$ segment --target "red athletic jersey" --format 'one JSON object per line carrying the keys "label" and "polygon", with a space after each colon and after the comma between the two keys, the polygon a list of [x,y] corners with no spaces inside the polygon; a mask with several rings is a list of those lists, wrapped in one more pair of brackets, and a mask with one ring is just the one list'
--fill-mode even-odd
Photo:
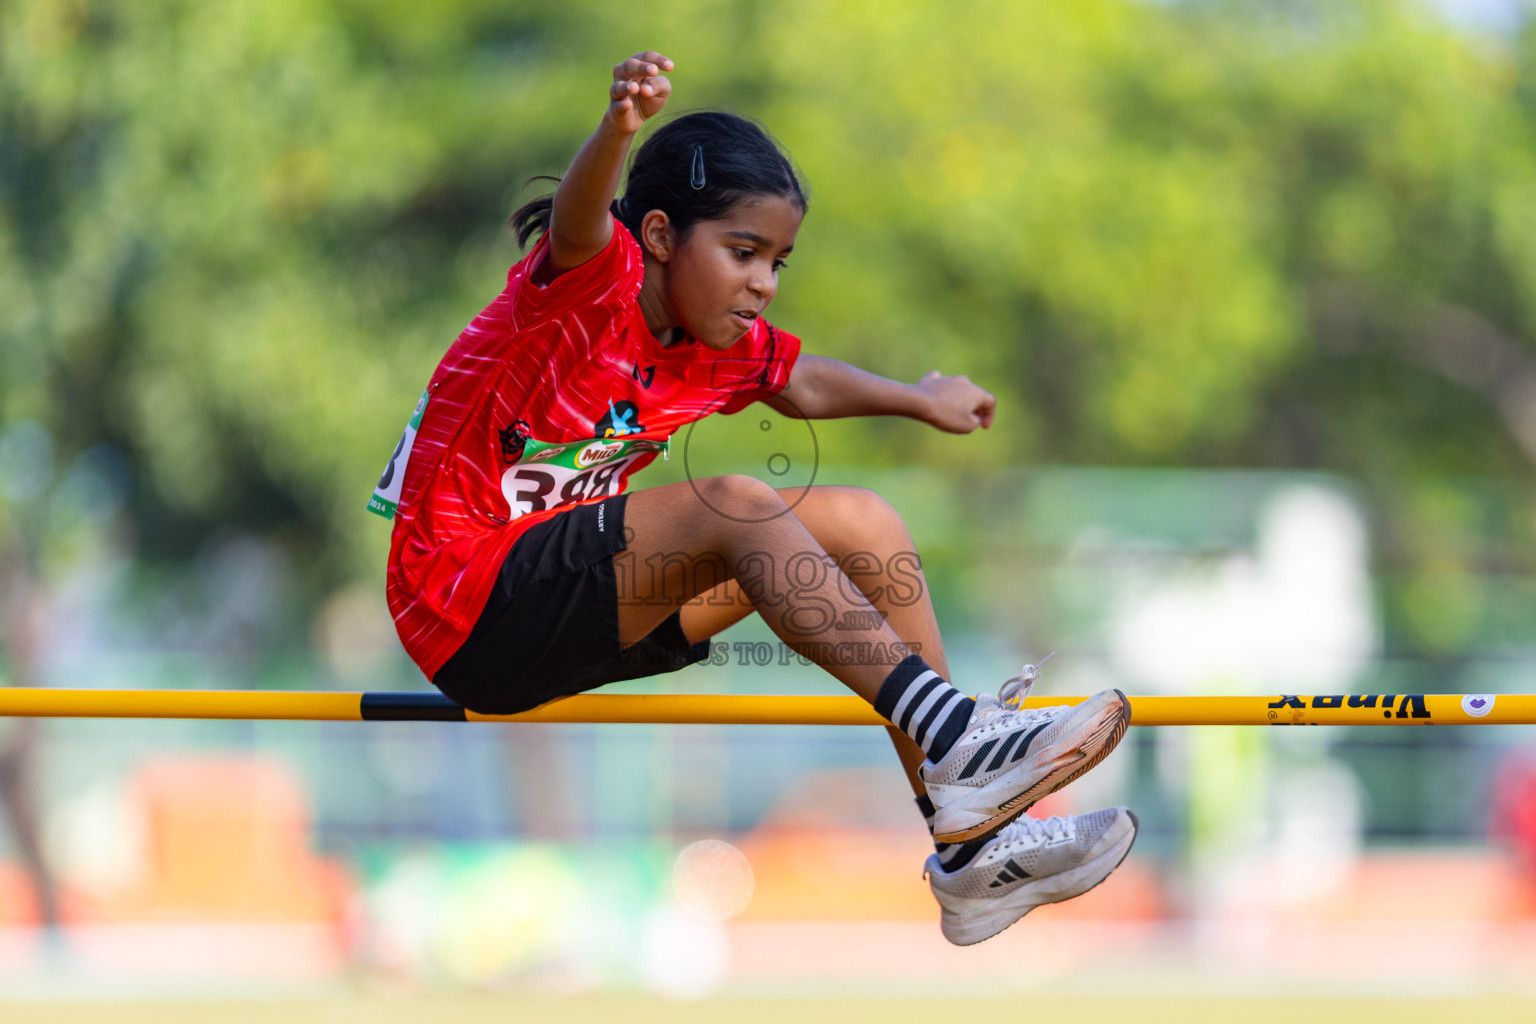
{"label": "red athletic jersey", "polygon": [[533,466],[519,463],[527,439],[557,443],[599,438],[663,441],[679,428],[716,411],[734,412],[784,387],[800,350],[799,340],[758,319],[743,340],[719,353],[691,340],[665,349],[651,334],[636,303],[643,277],[642,252],[626,228],[614,221],[612,241],[598,256],[540,288],[528,276],[546,253],[547,239],[510,269],[506,290],[468,325],[435,370],[401,485],[388,565],[387,597],[402,643],[429,679],[465,641],[485,604],[501,566],[519,535],[573,503],[595,501],[624,490],[631,474],[655,459],[655,451],[640,454],[612,473],[582,474],[558,489],[544,485]]}

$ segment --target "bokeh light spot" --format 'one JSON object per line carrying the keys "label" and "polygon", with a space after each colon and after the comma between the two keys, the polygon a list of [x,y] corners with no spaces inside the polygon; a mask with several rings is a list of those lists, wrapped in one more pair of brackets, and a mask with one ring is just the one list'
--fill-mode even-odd
{"label": "bokeh light spot", "polygon": [[723,922],[739,914],[750,903],[755,885],[753,871],[745,855],[730,843],[718,840],[704,840],[688,845],[678,855],[673,866],[673,892],[679,907],[692,916],[709,921]]}

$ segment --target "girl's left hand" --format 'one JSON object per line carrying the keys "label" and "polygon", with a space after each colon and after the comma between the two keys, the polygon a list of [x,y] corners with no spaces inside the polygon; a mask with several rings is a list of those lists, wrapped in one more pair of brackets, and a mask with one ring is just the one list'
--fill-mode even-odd
{"label": "girl's left hand", "polygon": [[969,433],[978,427],[989,428],[992,423],[995,407],[995,396],[971,382],[966,375],[946,376],[934,369],[919,380],[915,386],[927,398],[929,407],[926,421],[939,429],[954,433]]}

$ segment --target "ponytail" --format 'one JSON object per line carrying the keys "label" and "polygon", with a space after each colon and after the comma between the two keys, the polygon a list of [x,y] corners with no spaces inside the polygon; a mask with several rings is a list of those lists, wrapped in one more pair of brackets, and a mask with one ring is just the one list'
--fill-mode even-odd
{"label": "ponytail", "polygon": [[[518,208],[510,217],[509,224],[516,235],[520,247],[526,247],[529,238],[543,233],[548,230],[553,203],[553,193],[536,198]],[[560,178],[550,175],[540,175],[527,179],[524,183],[525,188],[537,181],[549,181],[558,185]]]}

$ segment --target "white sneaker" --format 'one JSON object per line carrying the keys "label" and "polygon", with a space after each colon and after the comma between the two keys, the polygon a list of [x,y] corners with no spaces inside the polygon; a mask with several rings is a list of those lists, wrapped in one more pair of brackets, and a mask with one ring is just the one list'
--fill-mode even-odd
{"label": "white sneaker", "polygon": [[1038,906],[1074,898],[1095,887],[1117,868],[1131,849],[1140,825],[1135,815],[1123,806],[1078,816],[1054,817],[1041,821],[1025,816],[1007,826],[964,867],[946,874],[935,855],[929,857],[924,870],[941,910],[941,931],[955,945],[972,945],[996,935]]}
{"label": "white sneaker", "polygon": [[1018,707],[1039,673],[1036,665],[1026,665],[1020,675],[1006,682],[997,697],[980,694],[965,733],[938,763],[925,762],[920,773],[936,812],[933,827],[935,840],[956,843],[991,836],[1047,794],[1063,787],[1099,763],[1122,739],[1130,720],[1130,702],[1119,689],[1106,690],[1077,705],[1024,709]]}

